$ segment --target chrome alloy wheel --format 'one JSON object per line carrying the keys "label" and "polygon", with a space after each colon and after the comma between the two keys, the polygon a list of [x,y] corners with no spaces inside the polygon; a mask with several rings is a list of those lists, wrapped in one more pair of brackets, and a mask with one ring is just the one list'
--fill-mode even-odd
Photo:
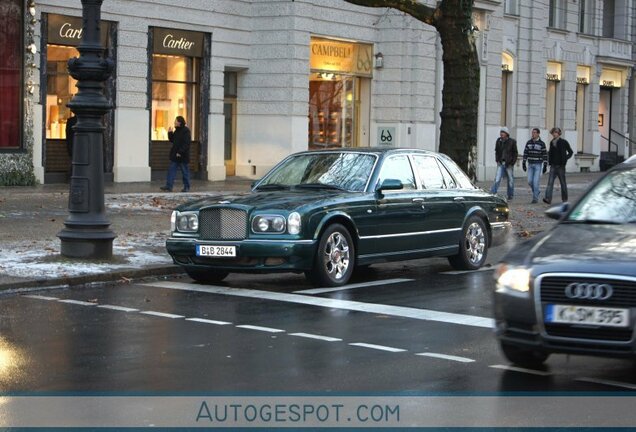
{"label": "chrome alloy wheel", "polygon": [[326,272],[335,280],[339,280],[343,278],[350,266],[350,257],[348,241],[343,234],[337,231],[332,233],[327,240],[325,246],[323,253],[323,262]]}
{"label": "chrome alloy wheel", "polygon": [[464,243],[467,257],[471,264],[476,265],[482,261],[486,245],[486,235],[480,224],[476,222],[472,222],[466,231],[465,239]]}

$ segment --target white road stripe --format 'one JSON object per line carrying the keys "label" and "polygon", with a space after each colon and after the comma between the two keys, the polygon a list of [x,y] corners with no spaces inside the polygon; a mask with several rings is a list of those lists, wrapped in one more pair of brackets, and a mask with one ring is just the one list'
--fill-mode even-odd
{"label": "white road stripe", "polygon": [[507,370],[517,372],[525,373],[534,375],[545,376],[550,376],[554,374],[550,372],[549,372],[523,368],[519,367],[504,365],[490,365],[491,368]]}
{"label": "white road stripe", "polygon": [[394,306],[335,299],[274,292],[225,287],[209,285],[197,285],[189,283],[164,281],[144,284],[141,285],[170,289],[189,291],[202,292],[213,294],[263,299],[310,305],[328,308],[356,311],[415,319],[443,322],[475,327],[487,328],[492,329],[494,325],[494,319],[477,316],[398,306]]}
{"label": "white road stripe", "polygon": [[342,341],[342,339],[338,338],[331,337],[319,335],[303,333],[291,333],[290,336],[294,336],[307,338],[321,340],[329,342],[333,342]]}
{"label": "white road stripe", "polygon": [[198,322],[202,323],[218,325],[229,325],[233,323],[229,322],[213,320],[198,318],[186,318],[186,321]]}
{"label": "white road stripe", "polygon": [[395,279],[391,279],[380,281],[374,281],[363,283],[349,284],[341,287],[331,288],[320,288],[303,290],[297,291],[293,291],[293,293],[302,294],[319,294],[338,291],[345,290],[361,288],[376,286],[380,285],[400,283],[414,281],[414,279],[402,279],[399,278]]}
{"label": "white road stripe", "polygon": [[633,390],[636,390],[636,384],[619,382],[617,381],[606,380],[591,378],[583,377],[581,378],[576,378],[575,381],[586,382],[618,387],[625,388]]}
{"label": "white road stripe", "polygon": [[451,271],[441,272],[438,274],[447,275],[457,275],[461,274],[478,272],[483,271],[490,271],[496,269],[494,268],[496,267],[493,266],[489,267],[483,267],[476,270],[471,270]]}
{"label": "white road stripe", "polygon": [[59,300],[59,298],[46,296],[36,295],[24,295],[23,297],[31,298],[34,299],[45,300],[50,301]]}
{"label": "white road stripe", "polygon": [[97,303],[87,302],[77,300],[67,299],[60,299],[59,302],[63,303],[79,305],[86,306],[97,306]]}
{"label": "white road stripe", "polygon": [[449,355],[437,353],[428,352],[425,352],[421,353],[417,353],[416,355],[436,358],[454,361],[460,362],[467,363],[475,362],[475,360],[469,358],[458,356]]}
{"label": "white road stripe", "polygon": [[127,312],[136,312],[140,310],[138,309],[137,309],[113,305],[105,304],[103,305],[99,305],[96,307],[100,308],[112,310]]}
{"label": "white road stripe", "polygon": [[235,327],[240,328],[254,330],[267,332],[274,333],[283,333],[286,331],[284,330],[266,327],[257,326],[249,325],[238,325]]}
{"label": "white road stripe", "polygon": [[347,345],[373,349],[391,352],[404,352],[408,350],[403,349],[385,346],[372,344],[362,343],[350,343]]}
{"label": "white road stripe", "polygon": [[177,319],[181,318],[185,318],[185,316],[160,312],[154,311],[141,311],[140,313],[142,314],[155,316],[168,318]]}

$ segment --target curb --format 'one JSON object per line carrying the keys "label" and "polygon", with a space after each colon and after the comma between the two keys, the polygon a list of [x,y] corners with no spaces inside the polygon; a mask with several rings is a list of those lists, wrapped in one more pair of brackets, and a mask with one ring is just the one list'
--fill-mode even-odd
{"label": "curb", "polygon": [[174,265],[167,265],[163,266],[155,266],[143,268],[121,270],[117,271],[101,273],[96,273],[78,276],[47,279],[28,279],[0,284],[0,295],[12,293],[50,288],[75,287],[98,283],[102,284],[113,283],[123,281],[136,280],[148,277],[169,276],[179,274],[185,274],[181,266]]}

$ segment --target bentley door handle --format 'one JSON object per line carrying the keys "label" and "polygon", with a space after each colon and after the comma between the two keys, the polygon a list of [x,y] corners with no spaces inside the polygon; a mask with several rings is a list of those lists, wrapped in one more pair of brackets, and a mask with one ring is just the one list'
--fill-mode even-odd
{"label": "bentley door handle", "polygon": [[414,203],[423,203],[425,201],[424,198],[413,198],[412,201]]}
{"label": "bentley door handle", "polygon": [[454,197],[454,201],[464,201],[465,199],[464,197],[458,196],[456,197]]}

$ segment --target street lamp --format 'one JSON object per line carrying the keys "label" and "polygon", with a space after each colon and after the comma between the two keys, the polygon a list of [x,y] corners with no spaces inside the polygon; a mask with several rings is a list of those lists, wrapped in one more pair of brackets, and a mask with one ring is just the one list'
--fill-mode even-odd
{"label": "street lamp", "polygon": [[112,243],[116,235],[109,229],[110,223],[105,216],[103,161],[103,116],[112,108],[104,93],[104,84],[114,68],[112,60],[104,57],[104,48],[101,44],[100,35],[100,11],[103,0],[81,0],[83,17],[82,39],[78,48],[80,56],[68,60],[68,68],[71,76],[77,80],[78,92],[67,105],[77,116],[72,153],[72,169],[68,207],[70,215],[64,222],[65,227],[57,235],[61,241],[61,255],[72,258],[107,259],[112,257]]}

